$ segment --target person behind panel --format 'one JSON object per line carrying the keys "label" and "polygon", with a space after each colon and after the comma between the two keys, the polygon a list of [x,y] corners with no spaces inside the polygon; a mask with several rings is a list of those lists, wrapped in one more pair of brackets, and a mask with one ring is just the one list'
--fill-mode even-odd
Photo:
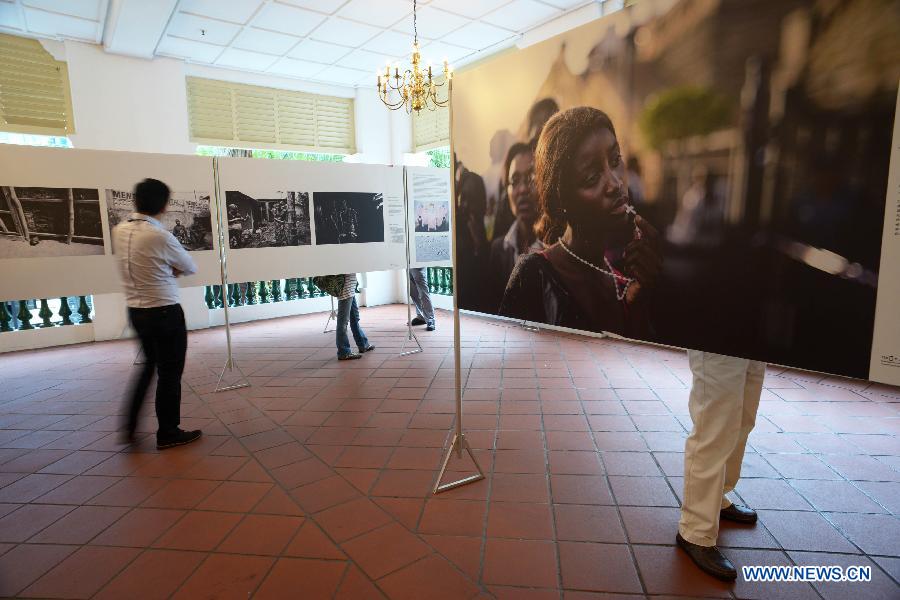
{"label": "person behind panel", "polygon": [[676,541],[700,569],[719,579],[734,580],[737,574],[734,565],[716,547],[720,519],[747,525],[756,524],[757,513],[748,507],[733,504],[727,496],[735,487],[740,477],[742,462],[748,437],[754,427],[761,396],[766,363],[705,352],[689,350],[688,355],[693,381],[689,399],[689,411],[693,425],[691,432],[685,443],[684,493]]}
{"label": "person behind panel", "polygon": [[[365,333],[360,324],[360,315],[355,295],[357,284],[356,273],[344,275],[343,287],[337,296],[338,300],[336,331],[337,360],[348,360],[359,359],[363,353],[374,350],[375,346],[369,343]],[[359,350],[358,354],[352,352],[347,332],[348,321],[355,342]]]}
{"label": "person behind panel", "polygon": [[425,273],[425,268],[413,268],[409,268],[410,292],[410,296],[416,309],[416,316],[411,320],[410,324],[414,326],[426,325],[426,331],[435,331],[436,327],[434,310],[427,284]]}

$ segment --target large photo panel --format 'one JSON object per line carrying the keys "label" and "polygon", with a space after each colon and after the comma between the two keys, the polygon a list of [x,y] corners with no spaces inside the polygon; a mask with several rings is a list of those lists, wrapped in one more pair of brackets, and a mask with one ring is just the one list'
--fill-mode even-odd
{"label": "large photo panel", "polygon": [[[897,267],[897,256],[880,263],[900,59],[900,4],[886,0],[659,0],[645,1],[531,47],[506,54],[454,75],[454,104],[459,302],[461,308],[588,331],[606,331],[632,338],[860,378],[869,378],[880,271]],[[879,300],[880,305],[897,307],[897,296]]]}
{"label": "large photo panel", "polygon": [[377,165],[264,160],[247,158],[224,157],[218,159],[220,192],[225,198],[224,207],[228,230],[228,276],[230,281],[240,282],[287,277],[308,276],[396,269],[405,266],[402,172],[400,168]]}
{"label": "large photo panel", "polygon": [[198,264],[198,274],[179,279],[179,284],[186,287],[214,283],[219,277],[219,264],[215,247],[216,230],[211,203],[214,188],[212,159],[206,157],[0,145],[0,298],[6,300],[117,292],[121,289],[110,233],[113,227],[132,212],[132,195],[135,184],[146,178],[155,178],[165,182],[172,191],[172,201],[161,223],[180,240]]}

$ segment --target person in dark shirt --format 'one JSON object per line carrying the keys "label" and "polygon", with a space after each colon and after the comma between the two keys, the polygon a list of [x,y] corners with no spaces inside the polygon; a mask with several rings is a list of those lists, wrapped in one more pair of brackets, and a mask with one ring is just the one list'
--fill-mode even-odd
{"label": "person in dark shirt", "polygon": [[606,114],[592,107],[576,107],[556,115],[547,122],[539,138],[535,155],[535,176],[541,214],[536,233],[548,247],[520,258],[508,282],[499,312],[508,317],[590,331],[605,331],[632,337],[646,338],[651,334],[646,301],[661,268],[657,231],[635,213],[628,201],[627,175],[613,124]]}

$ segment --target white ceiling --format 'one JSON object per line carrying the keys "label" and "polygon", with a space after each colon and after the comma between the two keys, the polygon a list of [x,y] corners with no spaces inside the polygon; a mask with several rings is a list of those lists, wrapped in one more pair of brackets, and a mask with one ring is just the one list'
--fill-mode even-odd
{"label": "white ceiling", "polygon": [[[413,0],[0,0],[0,31],[20,35],[102,43],[108,52],[142,57],[167,56],[201,64],[349,86],[368,86],[374,84],[375,70],[389,61],[407,62],[412,43]],[[446,57],[456,67],[518,42],[523,34],[574,11],[592,5],[604,13],[620,8],[623,0],[419,0],[418,5],[418,31],[423,58],[438,64]]]}

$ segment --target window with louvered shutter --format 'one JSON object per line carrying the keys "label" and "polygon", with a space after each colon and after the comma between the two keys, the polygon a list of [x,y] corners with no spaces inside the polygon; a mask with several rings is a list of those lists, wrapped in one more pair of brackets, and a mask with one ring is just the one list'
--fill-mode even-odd
{"label": "window with louvered shutter", "polygon": [[0,130],[17,133],[49,135],[68,135],[74,133],[74,121],[72,114],[67,64],[56,60],[35,40],[0,34]]}
{"label": "window with louvered shutter", "polygon": [[449,116],[449,109],[445,107],[432,110],[423,110],[418,113],[412,113],[414,152],[420,152],[438,147],[450,145]]}
{"label": "window with louvered shutter", "polygon": [[354,105],[352,99],[317,95],[301,92],[198,78],[188,76],[187,83],[191,141],[209,145],[271,149],[284,149],[343,154],[355,153]]}

